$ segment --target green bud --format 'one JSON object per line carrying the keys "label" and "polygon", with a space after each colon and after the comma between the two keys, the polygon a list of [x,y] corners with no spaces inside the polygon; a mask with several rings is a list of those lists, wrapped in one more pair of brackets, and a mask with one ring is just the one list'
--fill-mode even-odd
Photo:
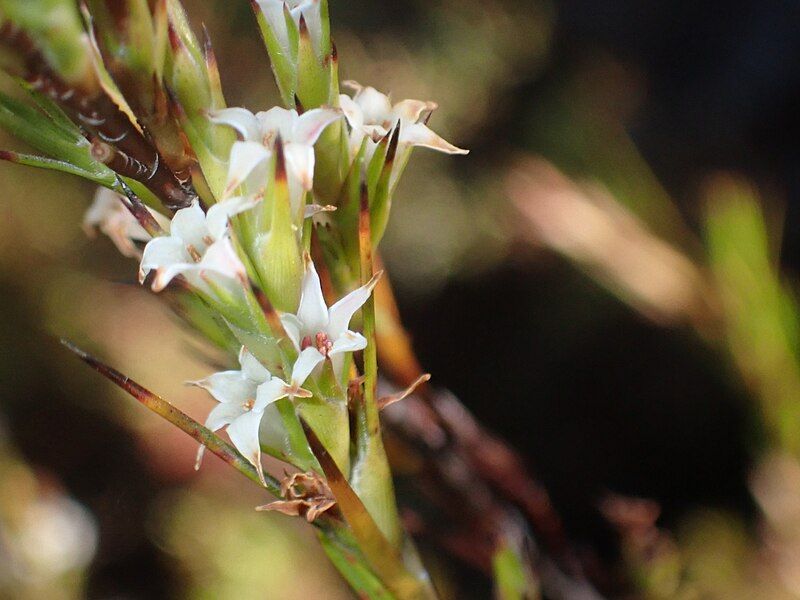
{"label": "green bud", "polygon": [[178,0],[167,0],[167,13],[169,21],[169,40],[170,50],[167,54],[165,78],[178,105],[175,109],[184,132],[196,154],[204,176],[213,195],[218,198],[224,191],[228,160],[231,146],[235,140],[235,134],[231,129],[213,124],[208,116],[211,112],[225,107],[216,60],[208,43],[204,53],[188,22],[185,11]]}
{"label": "green bud", "polygon": [[302,251],[298,234],[294,225],[282,144],[279,138],[276,144],[275,174],[271,192],[262,204],[263,215],[260,229],[269,231],[256,237],[255,244],[256,267],[258,271],[266,293],[275,308],[285,312],[294,312],[299,303],[303,270]]}
{"label": "green bud", "polygon": [[11,23],[22,29],[34,40],[50,67],[65,82],[86,92],[96,92],[99,85],[94,71],[88,39],[75,0],[0,0],[0,10]]}
{"label": "green bud", "polygon": [[330,103],[330,78],[331,74],[330,61],[326,58],[320,58],[314,48],[314,44],[303,16],[301,15],[299,25],[299,39],[297,65],[297,85],[296,94],[300,102],[305,109],[312,109]]}

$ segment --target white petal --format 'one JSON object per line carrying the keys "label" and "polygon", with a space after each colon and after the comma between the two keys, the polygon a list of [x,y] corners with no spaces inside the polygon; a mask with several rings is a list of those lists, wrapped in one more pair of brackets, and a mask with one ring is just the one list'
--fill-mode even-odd
{"label": "white petal", "polygon": [[205,213],[198,202],[193,202],[191,206],[177,211],[171,222],[170,235],[182,239],[185,245],[191,245],[201,252],[206,246],[205,238],[208,236],[208,230],[206,226],[206,217]]}
{"label": "white petal", "polygon": [[288,52],[289,48],[289,38],[284,13],[284,4],[283,0],[256,0],[269,25],[281,46]]}
{"label": "white petal", "polygon": [[425,125],[420,123],[416,124],[412,124],[404,121],[401,125],[400,138],[399,142],[402,144],[407,144],[429,148],[435,150],[449,154],[455,154],[464,155],[470,152],[464,149],[459,148],[451,144],[436,134]]}
{"label": "white petal", "polygon": [[239,417],[245,412],[242,405],[235,405],[225,403],[215,406],[209,414],[205,424],[209,430],[216,431],[232,422]]}
{"label": "white petal", "polygon": [[299,350],[300,346],[302,325],[299,319],[294,314],[285,313],[280,315],[281,322],[287,335],[296,349]]}
{"label": "white petal", "polygon": [[435,102],[428,102],[410,99],[406,99],[394,105],[392,110],[393,114],[396,118],[408,120],[412,123],[416,123],[427,118],[430,114],[439,107]]}
{"label": "white petal", "polygon": [[354,80],[346,80],[342,82],[342,86],[352,90],[358,94],[364,87],[358,82]]}
{"label": "white petal", "polygon": [[244,141],[249,141],[256,142],[260,141],[262,133],[259,121],[254,114],[243,108],[234,107],[212,112],[209,119],[216,124],[228,126],[236,130]]}
{"label": "white petal", "polygon": [[262,469],[260,461],[261,454],[258,433],[263,412],[250,410],[236,419],[228,426],[227,433],[233,444],[242,455],[253,464],[254,464],[261,475]]}
{"label": "white petal", "polygon": [[326,359],[315,347],[309,347],[302,351],[293,365],[291,381],[294,387],[299,387],[303,385],[315,368]]}
{"label": "white petal", "polygon": [[288,393],[288,386],[282,379],[275,377],[258,386],[256,401],[253,410],[262,412],[266,407],[280,399],[287,397]]}
{"label": "white petal", "polygon": [[250,174],[261,164],[265,163],[271,157],[271,152],[259,142],[235,142],[231,149],[229,168],[225,195],[228,195],[245,182]]}
{"label": "white petal", "polygon": [[365,337],[358,333],[350,331],[346,331],[335,341],[332,348],[329,353],[330,356],[333,356],[349,352],[353,352],[364,349],[367,345],[367,341]]}
{"label": "white petal", "polygon": [[309,192],[313,187],[313,178],[315,162],[314,150],[312,146],[295,143],[289,143],[284,146],[284,154],[290,175],[300,182],[302,189]]}
{"label": "white petal", "polygon": [[290,141],[311,146],[315,144],[326,127],[342,117],[342,111],[334,108],[316,108],[306,112],[296,120]]}
{"label": "white petal", "polygon": [[207,390],[218,402],[238,405],[242,405],[254,396],[257,384],[245,377],[241,371],[224,371],[213,374],[205,379],[194,382],[192,384]]}
{"label": "white petal", "polygon": [[103,187],[99,187],[96,192],[92,204],[85,214],[83,223],[87,226],[96,226],[105,221],[108,217],[116,212],[119,208],[124,206],[119,195],[113,191]]}
{"label": "white petal", "polygon": [[247,276],[246,271],[229,238],[225,237],[211,244],[200,262],[197,266],[204,272],[209,271],[234,279],[244,280]]}
{"label": "white petal", "polygon": [[381,276],[383,272],[379,272],[365,285],[348,294],[330,307],[327,331],[329,338],[335,342],[348,328],[353,315],[365,304]]}
{"label": "white petal", "polygon": [[293,110],[285,109],[281,107],[275,107],[267,111],[257,113],[257,117],[261,125],[263,139],[259,140],[265,145],[274,148],[275,140],[279,134],[284,142],[291,141],[293,129],[298,116],[297,111]]}
{"label": "white petal", "polygon": [[320,48],[322,29],[320,9],[320,0],[306,0],[290,11],[296,22],[299,23],[300,13],[304,16],[314,48],[319,52]]}
{"label": "white petal", "polygon": [[301,335],[312,335],[325,330],[328,320],[328,311],[324,300],[319,277],[313,263],[310,258],[306,257],[306,269],[303,281],[300,305],[297,313],[297,317],[301,323]]}
{"label": "white petal", "polygon": [[327,205],[311,204],[304,207],[304,218],[310,218],[320,213],[337,211],[337,207],[332,205]]}
{"label": "white petal", "polygon": [[392,105],[388,96],[378,91],[372,87],[363,87],[357,93],[354,99],[361,108],[364,116],[364,120],[365,124],[384,124],[389,121],[393,121]]}
{"label": "white petal", "polygon": [[341,93],[340,98],[340,106],[351,129],[356,130],[362,129],[364,122],[363,112],[360,106],[349,96]]}
{"label": "white petal", "polygon": [[242,372],[248,379],[257,384],[260,384],[270,379],[271,375],[267,369],[244,347],[242,347],[239,356],[239,360]]}
{"label": "white petal", "polygon": [[126,207],[118,194],[106,188],[100,188],[95,195],[94,201],[85,214],[82,226],[88,235],[93,235],[96,228],[109,237],[123,256],[141,258],[141,252],[133,241],[149,241],[151,237]]}
{"label": "white petal", "polygon": [[[219,404],[211,411],[204,425],[212,431],[216,431],[222,427],[229,424],[243,414],[244,410],[241,405]],[[200,445],[196,456],[195,469],[199,471],[205,451],[205,445]]]}
{"label": "white petal", "polygon": [[[198,267],[193,263],[179,263],[157,269],[156,276],[153,280],[152,287],[152,291],[159,292],[166,288],[173,279],[180,275],[189,276],[192,270]],[[203,289],[201,286],[197,285],[198,289]]]}
{"label": "white petal", "polygon": [[206,219],[207,227],[210,234],[214,240],[222,238],[226,232],[230,218],[236,215],[246,211],[256,206],[261,199],[254,196],[238,196],[223,200],[212,206],[208,211]]}
{"label": "white petal", "polygon": [[140,280],[143,280],[146,275],[152,270],[168,267],[173,265],[191,262],[191,257],[188,252],[183,241],[175,237],[160,237],[152,240],[147,244],[144,250],[140,266]]}

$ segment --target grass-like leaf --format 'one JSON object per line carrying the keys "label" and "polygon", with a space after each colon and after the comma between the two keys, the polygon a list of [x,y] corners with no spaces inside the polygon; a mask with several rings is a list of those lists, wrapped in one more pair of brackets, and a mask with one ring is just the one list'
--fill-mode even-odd
{"label": "grass-like leaf", "polygon": [[[205,446],[210,451],[255,483],[261,485],[258,472],[255,467],[232,446],[207,428],[184,413],[168,402],[121,373],[90,355],[67,340],[61,340],[63,345],[91,367],[137,400],[143,405],[180,429]],[[276,496],[280,497],[280,483],[269,475],[265,475],[267,491]]]}
{"label": "grass-like leaf", "polygon": [[351,530],[365,559],[390,591],[401,599],[436,598],[435,594],[427,581],[420,581],[406,569],[399,551],[391,544],[383,534],[359,497],[351,487],[332,457],[309,425],[301,420],[308,442],[323,470],[328,484],[336,499],[338,508]]}

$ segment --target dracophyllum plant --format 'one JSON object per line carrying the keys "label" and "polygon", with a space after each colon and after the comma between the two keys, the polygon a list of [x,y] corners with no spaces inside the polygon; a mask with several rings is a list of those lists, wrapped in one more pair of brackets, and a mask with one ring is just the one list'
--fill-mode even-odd
{"label": "dracophyllum plant", "polygon": [[[148,390],[70,345],[82,359],[201,443],[197,462],[207,448],[273,496],[260,510],[275,510],[311,521],[326,552],[356,593],[369,598],[430,598],[436,595],[399,520],[390,467],[381,436],[373,290],[380,281],[372,260],[388,220],[392,197],[415,145],[451,154],[466,153],[434,133],[427,124],[436,103],[410,100],[395,103],[373,88],[350,83],[353,96],[339,94],[337,55],[331,38],[327,0],[251,1],[285,105],[257,112],[226,106],[218,65],[209,40],[198,41],[179,0],[89,0],[80,11],[73,0],[0,0],[0,45],[20,60],[7,66],[28,96],[27,104],[0,94],[0,124],[38,151],[38,155],[2,152],[3,160],[75,174],[102,186],[84,220],[86,230],[105,232],[124,255],[139,260],[139,280],[147,290],[162,296],[195,331],[228,353],[232,367],[191,383],[216,402],[200,424]],[[264,454],[279,460],[292,473],[280,482],[265,469]]]}

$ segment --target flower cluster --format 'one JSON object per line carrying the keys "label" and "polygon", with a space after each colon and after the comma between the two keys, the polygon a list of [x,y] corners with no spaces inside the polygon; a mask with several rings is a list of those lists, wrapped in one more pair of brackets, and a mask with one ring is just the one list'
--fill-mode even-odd
{"label": "flower cluster", "polygon": [[[88,233],[104,232],[124,256],[139,259],[139,281],[155,293],[170,289],[170,303],[190,325],[238,359],[238,369],[216,372],[194,383],[217,402],[202,427],[158,397],[80,352],[81,357],[201,442],[198,463],[206,447],[283,499],[266,507],[315,520],[326,518],[333,505],[357,500],[354,512],[341,505],[341,516],[360,514],[359,527],[331,521],[325,526],[350,528],[327,549],[337,553],[345,542],[349,554],[336,556],[343,571],[378,539],[388,544],[359,567],[365,574],[379,561],[395,561],[383,573],[404,573],[406,552],[379,420],[374,290],[382,274],[374,272],[372,258],[386,225],[395,188],[415,146],[451,154],[466,154],[427,127],[436,103],[414,100],[393,101],[373,88],[347,82],[354,95],[340,94],[337,53],[329,31],[328,0],[253,0],[254,13],[270,58],[284,105],[258,112],[226,105],[217,61],[209,41],[200,43],[179,0],[91,2],[79,10],[74,0],[0,1],[1,46],[20,55],[26,104],[0,93],[0,123],[43,155],[2,154],[3,159],[79,175],[101,186],[82,224]],[[281,487],[262,470],[262,451],[302,471]],[[427,585],[426,580],[407,573],[418,593]],[[230,444],[216,433],[224,429]]]}
{"label": "flower cluster", "polygon": [[[87,226],[100,228],[128,257],[141,254],[140,281],[149,281],[153,291],[161,291],[177,279],[210,302],[245,304],[252,283],[247,265],[259,263],[258,251],[234,241],[248,237],[244,227],[234,227],[234,220],[260,210],[265,203],[276,203],[274,170],[278,152],[285,166],[293,226],[290,244],[300,245],[301,220],[324,209],[313,201],[316,144],[326,127],[339,120],[346,119],[350,161],[354,161],[363,145],[369,158],[385,139],[398,129],[398,152],[406,153],[416,145],[452,154],[466,153],[434,133],[425,123],[437,104],[409,99],[393,105],[388,97],[377,90],[350,82],[355,96],[340,95],[340,108],[316,108],[299,115],[296,110],[277,107],[255,114],[243,108],[226,108],[210,114],[212,122],[233,129],[239,139],[231,145],[225,192],[218,202],[205,211],[198,200],[175,213],[170,222],[155,211],[164,234],[153,237],[132,217],[117,194],[109,191],[100,192],[85,219]],[[367,301],[381,273],[328,307],[325,300],[318,270],[306,252],[296,309],[278,312],[283,331],[296,357],[285,379],[274,375],[244,346],[240,347],[239,370],[219,372],[195,383],[219,402],[205,422],[214,431],[225,427],[234,446],[261,471],[259,429],[266,408],[281,399],[308,399],[314,394],[301,386],[328,360],[338,384],[347,378],[345,357],[368,346],[365,336],[348,328],[352,319]],[[136,246],[136,242],[147,242],[142,253]],[[264,226],[254,219],[250,226]],[[267,255],[266,262],[277,260]]]}

